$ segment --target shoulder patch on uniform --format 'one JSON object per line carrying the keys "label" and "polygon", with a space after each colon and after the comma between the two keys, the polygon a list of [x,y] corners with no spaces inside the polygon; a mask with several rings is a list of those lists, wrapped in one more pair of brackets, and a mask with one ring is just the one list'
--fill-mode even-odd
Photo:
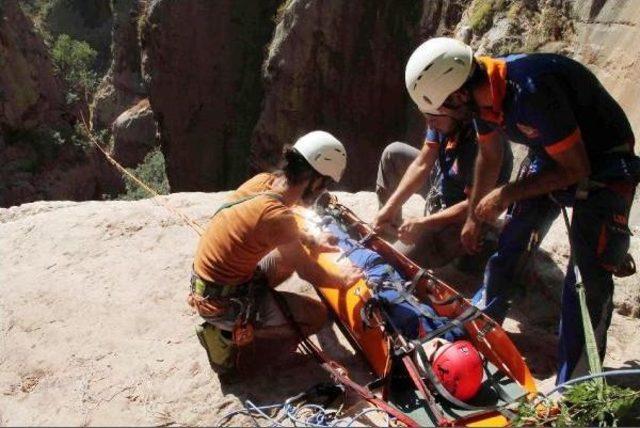
{"label": "shoulder patch on uniform", "polygon": [[521,123],[517,123],[516,126],[526,137],[530,139],[534,139],[540,137],[540,133],[537,129]]}

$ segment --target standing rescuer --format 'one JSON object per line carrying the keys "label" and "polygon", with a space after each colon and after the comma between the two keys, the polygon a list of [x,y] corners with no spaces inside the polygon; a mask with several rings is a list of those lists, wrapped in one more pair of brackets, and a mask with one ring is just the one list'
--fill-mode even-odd
{"label": "standing rescuer", "polygon": [[[594,327],[600,358],[604,357],[607,333],[613,309],[613,275],[624,261],[629,245],[628,216],[637,184],[640,179],[640,160],[634,153],[634,136],[623,110],[588,69],[579,63],[561,55],[549,54],[510,55],[504,58],[474,57],[471,47],[451,38],[433,38],[414,50],[406,68],[406,86],[413,100],[426,115],[446,115],[459,119],[473,117],[479,148],[467,219],[461,234],[462,243],[469,252],[477,251],[483,223],[492,223],[512,203],[516,204],[501,235],[498,249],[486,267],[483,286],[476,296],[477,305],[486,306],[486,312],[499,321],[503,320],[510,306],[518,263],[535,231],[542,239],[559,213],[561,204],[574,206],[570,237],[573,257],[582,275],[587,297],[587,307]],[[558,384],[587,370],[583,332],[573,270],[568,268],[562,298],[562,316],[560,326]],[[526,178],[496,188],[504,138],[528,146],[534,155]]]}
{"label": "standing rescuer", "polygon": [[[362,275],[358,269],[348,268],[337,274],[327,272],[311,258],[304,247],[313,252],[339,251],[332,243],[332,237],[326,234],[314,237],[299,229],[291,209],[293,205],[311,204],[326,188],[329,184],[340,180],[346,167],[347,160],[345,148],[335,137],[325,131],[315,131],[302,136],[285,154],[284,166],[277,172],[259,174],[247,181],[234,192],[229,201],[215,213],[199,243],[195,256],[189,301],[205,322],[195,328],[200,342],[206,350],[212,368],[219,373],[221,381],[229,380],[234,371],[237,348],[251,342],[253,337],[274,338],[296,337],[269,290],[280,284],[295,271],[301,278],[314,284],[334,284],[339,287],[354,284]],[[319,330],[326,321],[326,310],[320,302],[294,293],[282,292],[294,317],[305,334],[311,334]]]}

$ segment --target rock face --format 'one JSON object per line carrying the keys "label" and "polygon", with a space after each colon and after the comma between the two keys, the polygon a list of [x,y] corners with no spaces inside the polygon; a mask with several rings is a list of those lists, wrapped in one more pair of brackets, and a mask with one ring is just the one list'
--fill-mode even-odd
{"label": "rock face", "polygon": [[0,26],[0,206],[8,206],[40,199],[67,199],[82,200],[98,198],[104,193],[118,190],[122,185],[118,176],[94,153],[64,139],[72,135],[73,118],[66,110],[64,99],[65,88],[62,82],[55,76],[51,60],[44,44],[35,33],[32,22],[26,18],[15,0],[4,0],[0,5],[2,16]]}
{"label": "rock face", "polygon": [[156,139],[156,124],[147,98],[133,107],[120,114],[113,124],[112,131],[114,142],[112,153],[114,159],[126,167],[134,167],[143,161],[145,157],[151,150],[157,146]]}
{"label": "rock face", "polygon": [[36,35],[32,23],[23,13],[15,0],[5,0],[0,5],[0,130],[5,131],[13,129],[31,129],[41,126],[58,126],[65,123],[64,100],[64,88],[61,80],[54,75],[52,63],[42,40]]}
{"label": "rock face", "polygon": [[[194,324],[201,322],[184,301],[198,235],[154,200],[135,201],[41,202],[0,210],[0,282],[3,286],[0,302],[0,402],[3,426],[157,426],[162,425],[197,426],[217,425],[223,414],[241,407],[247,398],[259,405],[279,402],[329,378],[313,359],[289,357],[280,346],[270,345],[276,354],[271,359],[249,347],[243,358],[255,355],[258,373],[230,386],[220,385],[217,376],[210,371],[206,355],[194,333]],[[549,295],[558,296],[569,252],[561,220],[553,225],[544,244],[546,263],[535,263],[537,276],[520,296],[504,325],[539,380],[553,380],[559,305]],[[640,356],[639,319],[619,314],[625,300],[637,309],[637,276],[616,283],[616,308],[609,334],[605,367],[626,369]],[[347,368],[352,377],[362,383],[373,380],[362,358],[352,351],[343,335],[329,326],[318,335],[323,350]],[[179,193],[160,198],[203,225],[225,200],[226,193]],[[377,206],[375,194],[362,192],[355,194],[338,193],[338,199],[356,212],[364,220],[370,222]],[[469,297],[480,280],[459,274],[448,282]],[[289,291],[314,295],[311,287],[295,278],[282,286]],[[420,214],[424,203],[416,196],[407,204],[405,214]],[[228,421],[230,426],[250,426],[254,422],[246,416]],[[632,252],[640,261],[640,242],[635,239]]]}
{"label": "rock face", "polygon": [[157,119],[162,149],[166,159],[168,176],[172,191],[228,189],[240,183],[246,176],[250,136],[260,111],[263,90],[260,75],[260,68],[264,46],[268,43],[278,2],[274,0],[255,2],[192,0],[155,0],[150,3],[141,36],[144,51],[143,68],[149,91],[149,101]]}
{"label": "rock face", "polygon": [[[394,140],[407,138],[408,123],[417,122],[417,112],[410,107],[404,86],[404,65],[421,27],[423,37],[433,33],[438,28],[431,19],[440,24],[444,9],[450,6],[449,2],[425,3],[426,10],[423,17],[422,3],[416,2],[381,1],[377,2],[349,1],[294,0],[287,3],[281,14],[264,66],[264,76],[266,83],[264,106],[252,139],[252,170],[263,170],[275,165],[284,144],[293,144],[296,137],[315,129],[323,129],[332,133],[345,143],[351,160],[341,184],[344,188],[357,189],[371,187],[374,182],[373,172],[384,146]],[[408,138],[415,144],[419,141],[415,133]]]}
{"label": "rock face", "polygon": [[[512,0],[372,1],[272,0],[259,2],[259,6],[230,1],[172,0],[54,0],[44,19],[54,35],[77,24],[81,29],[73,37],[87,40],[91,28],[98,34],[112,20],[112,63],[93,101],[92,120],[93,129],[109,129],[118,116],[147,97],[154,111],[172,190],[212,190],[233,188],[253,172],[275,167],[283,146],[309,130],[324,128],[346,143],[352,161],[341,187],[354,190],[373,187],[373,172],[383,147],[395,139],[419,145],[424,127],[423,119],[409,100],[403,83],[404,65],[413,47],[432,35],[460,35],[485,54],[539,50],[561,52],[581,60],[591,67],[625,109],[637,134],[640,123],[638,68],[638,10],[633,0]],[[0,63],[0,126],[6,129],[28,130],[70,121],[63,112],[63,89],[53,73],[43,45],[15,6],[17,0],[5,0],[3,9],[13,15],[0,24],[3,32],[0,48],[6,61]],[[30,160],[33,147],[24,146],[0,159],[11,162],[25,156]],[[33,162],[28,160],[21,173],[32,174]],[[0,147],[12,146],[11,138],[5,135]],[[145,108],[144,122],[149,124],[151,113]]]}
{"label": "rock face", "polygon": [[[509,8],[494,13],[489,31],[476,34],[472,42],[479,52],[493,54],[538,50],[559,52],[572,57],[585,64],[594,72],[626,112],[637,136],[640,131],[640,108],[637,101],[640,96],[640,51],[636,48],[640,42],[640,10],[634,0],[549,0],[533,1],[517,0],[509,3]],[[469,24],[473,10],[469,9],[464,15],[459,29]]]}
{"label": "rock face", "polygon": [[640,9],[637,2],[630,0],[577,0],[574,7],[577,33],[574,57],[588,65],[627,113],[636,137],[636,147],[640,146],[640,86],[640,17]]}
{"label": "rock face", "polygon": [[95,95],[92,107],[92,125],[94,129],[102,129],[109,128],[118,115],[146,96],[146,90],[143,86],[141,72],[141,55],[138,34],[138,20],[143,8],[140,0],[112,0],[113,25],[111,50],[112,62]]}

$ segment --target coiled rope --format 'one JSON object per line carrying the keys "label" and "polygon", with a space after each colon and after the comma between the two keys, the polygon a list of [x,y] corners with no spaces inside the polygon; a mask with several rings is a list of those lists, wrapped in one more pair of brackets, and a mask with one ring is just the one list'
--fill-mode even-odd
{"label": "coiled rope", "polygon": [[[366,408],[350,417],[339,417],[341,409],[328,408],[312,403],[293,405],[300,395],[289,398],[282,403],[262,406],[258,406],[249,400],[245,400],[243,409],[235,410],[227,413],[214,423],[214,426],[224,426],[233,417],[239,415],[249,416],[253,421],[255,426],[260,426],[258,419],[265,421],[271,427],[286,427],[290,426],[301,427],[351,427],[363,417],[371,413],[381,413],[386,416],[383,426],[390,426],[390,415],[383,410],[375,407]],[[361,422],[368,426],[371,421]]]}

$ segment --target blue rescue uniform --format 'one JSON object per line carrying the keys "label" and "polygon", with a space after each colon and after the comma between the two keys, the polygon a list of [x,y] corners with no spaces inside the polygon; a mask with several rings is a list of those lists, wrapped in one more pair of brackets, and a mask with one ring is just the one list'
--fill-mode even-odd
{"label": "blue rescue uniform", "polygon": [[[602,359],[606,349],[606,337],[613,309],[613,287],[612,272],[622,261],[629,247],[628,216],[640,173],[640,160],[633,154],[634,138],[628,119],[621,108],[586,67],[566,57],[552,54],[529,54],[494,59],[483,57],[476,58],[486,68],[493,104],[480,111],[474,121],[480,145],[492,133],[499,132],[511,141],[529,146],[532,159],[528,174],[536,174],[553,165],[552,155],[560,153],[583,141],[591,166],[589,181],[557,193],[555,199],[574,207],[571,230],[572,252],[583,277],[589,310]],[[547,196],[517,202],[509,214],[507,223],[501,235],[497,253],[492,256],[486,268],[483,285],[473,300],[500,323],[504,320],[517,285],[516,278],[534,231],[542,241],[561,208]],[[573,270],[568,268],[563,291],[560,329],[557,384],[586,371],[586,357],[584,353],[584,338]]]}
{"label": "blue rescue uniform", "polygon": [[[466,200],[473,184],[475,159],[477,154],[476,136],[472,127],[466,127],[457,135],[451,138],[432,129],[427,129],[425,137],[425,144],[438,146],[438,164],[440,172],[437,174],[436,183],[442,202],[443,208],[449,207]],[[498,184],[504,184],[509,180],[513,165],[513,155],[509,144],[505,142],[503,160],[498,180]]]}

